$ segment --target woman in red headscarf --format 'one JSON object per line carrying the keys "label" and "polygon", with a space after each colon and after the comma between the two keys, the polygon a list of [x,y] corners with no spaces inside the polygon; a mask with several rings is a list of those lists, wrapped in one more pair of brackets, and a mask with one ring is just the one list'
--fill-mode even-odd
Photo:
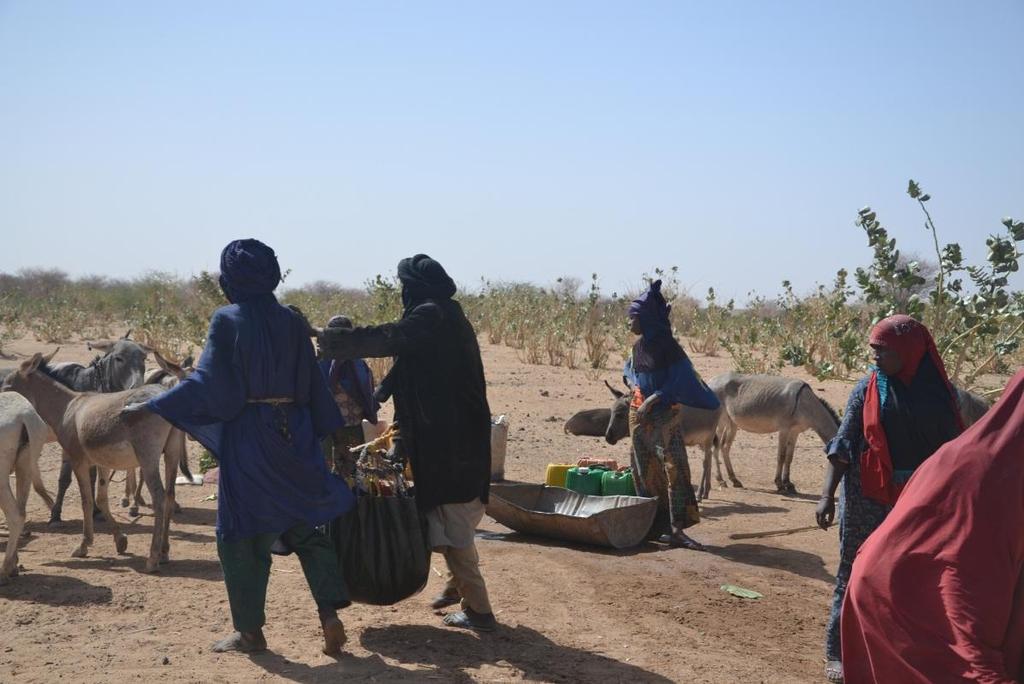
{"label": "woman in red headscarf", "polygon": [[855,388],[849,398],[843,421],[836,436],[825,448],[829,460],[823,494],[816,511],[817,523],[826,530],[836,515],[835,493],[839,483],[843,485],[839,501],[840,559],[826,635],[826,676],[831,681],[843,681],[843,660],[840,639],[840,614],[854,559],[861,545],[884,520],[912,473],[943,444],[961,433],[962,428],[954,390],[948,380],[942,360],[926,327],[908,315],[896,315],[880,321],[871,331],[869,340],[876,366]]}
{"label": "woman in red headscarf", "polygon": [[1024,371],[1017,372],[998,404],[959,438],[945,445],[916,472],[889,517],[863,546],[853,570],[842,613],[842,643],[847,681],[856,684],[864,682],[936,683],[969,681],[1001,684],[1024,680],[1024,382]]}

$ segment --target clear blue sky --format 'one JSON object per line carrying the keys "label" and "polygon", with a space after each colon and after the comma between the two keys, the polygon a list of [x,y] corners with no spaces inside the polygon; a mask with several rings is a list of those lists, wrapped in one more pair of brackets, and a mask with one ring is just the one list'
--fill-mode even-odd
{"label": "clear blue sky", "polygon": [[157,269],[185,275],[215,267],[220,248],[231,238],[257,236],[274,246],[296,284],[324,278],[355,286],[377,272],[391,273],[398,258],[424,250],[442,261],[460,283],[472,285],[481,277],[549,283],[559,276],[599,273],[607,291],[633,286],[654,265],[677,265],[695,295],[711,285],[742,300],[751,288],[773,295],[784,277],[803,289],[870,259],[865,237],[853,224],[857,209],[870,203],[903,246],[927,256],[931,248],[918,209],[903,191],[912,176],[933,195],[932,210],[944,240],[961,242],[969,259],[984,258],[984,239],[1006,214],[1024,218],[1024,7],[1021,0],[821,2],[195,2],[0,2],[0,272],[38,265],[122,277]]}

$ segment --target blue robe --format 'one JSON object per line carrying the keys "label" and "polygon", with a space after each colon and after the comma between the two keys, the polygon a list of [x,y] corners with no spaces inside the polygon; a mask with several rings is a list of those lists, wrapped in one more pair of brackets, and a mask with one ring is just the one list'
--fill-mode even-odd
{"label": "blue robe", "polygon": [[[147,403],[148,408],[200,441],[220,461],[217,530],[222,540],[233,541],[265,533],[282,533],[300,524],[318,526],[352,509],[355,497],[343,481],[328,472],[318,440],[344,424],[315,358],[312,344],[300,317],[278,303],[273,294],[264,294],[218,309],[212,317],[206,345],[196,370],[176,387]],[[276,406],[249,400],[287,397],[295,402]]]}

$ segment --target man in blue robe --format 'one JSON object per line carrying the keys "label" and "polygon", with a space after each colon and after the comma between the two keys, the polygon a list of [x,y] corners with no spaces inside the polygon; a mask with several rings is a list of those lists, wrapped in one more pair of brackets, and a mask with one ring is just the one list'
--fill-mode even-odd
{"label": "man in blue robe", "polygon": [[217,523],[217,545],[236,633],[214,645],[215,652],[264,650],[265,600],[271,562],[271,548],[278,539],[298,556],[317,605],[325,639],[324,653],[338,654],[346,636],[336,611],[350,604],[333,546],[320,526],[351,509],[355,498],[344,482],[327,471],[318,440],[343,425],[341,417],[317,362],[304,318],[278,303],[273,293],[281,278],[277,259],[271,248],[253,239],[230,242],[221,255],[220,284],[230,304],[217,310],[211,320],[207,342],[196,370],[174,388],[144,406],[195,437],[217,458],[220,466]]}

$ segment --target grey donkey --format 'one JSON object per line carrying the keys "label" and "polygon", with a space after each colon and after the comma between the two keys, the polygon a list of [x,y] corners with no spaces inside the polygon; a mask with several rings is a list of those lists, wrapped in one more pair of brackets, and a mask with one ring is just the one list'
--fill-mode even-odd
{"label": "grey donkey", "polygon": [[[96,465],[98,473],[98,505],[112,526],[117,553],[126,553],[128,541],[109,509],[108,492],[111,471],[140,467],[154,503],[155,518],[146,571],[153,572],[169,557],[168,533],[174,506],[175,477],[179,461],[185,450],[185,435],[155,414],[147,411],[127,414],[124,407],[144,403],[166,390],[158,385],[149,385],[126,391],[109,393],[77,393],[53,378],[40,353],[36,354],[5,378],[0,390],[17,392],[26,398],[55,433],[71,464],[81,492],[83,512],[83,538],[72,556],[85,557],[93,541],[93,496],[89,473],[90,465]],[[165,491],[160,475],[160,456],[163,455],[167,486]]]}

